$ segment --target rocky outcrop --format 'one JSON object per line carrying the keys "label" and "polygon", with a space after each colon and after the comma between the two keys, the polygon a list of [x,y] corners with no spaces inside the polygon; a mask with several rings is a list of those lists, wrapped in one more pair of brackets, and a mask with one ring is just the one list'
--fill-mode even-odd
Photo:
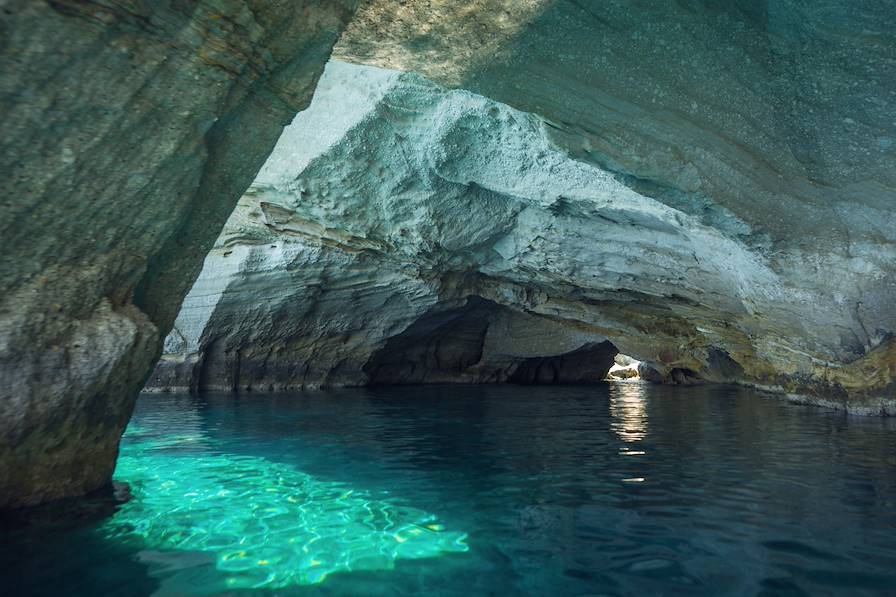
{"label": "rocky outcrop", "polygon": [[[801,235],[824,233],[834,248],[851,239],[854,252],[863,241],[867,250],[893,240],[893,226],[883,216],[892,203],[896,177],[893,167],[896,133],[890,106],[896,86],[896,36],[888,25],[893,16],[893,5],[885,0],[862,0],[847,4],[834,0],[804,0],[653,3],[635,8],[629,0],[613,0],[596,4],[577,2],[477,0],[479,11],[453,0],[430,1],[426,9],[402,0],[375,0],[363,6],[334,52],[338,59],[414,71],[446,86],[461,87],[546,118],[552,138],[577,158],[601,166],[631,187],[736,235],[749,236],[754,245],[818,253],[820,248]],[[487,48],[475,42],[478,38],[493,39]]]}
{"label": "rocky outcrop", "polygon": [[[226,226],[187,299],[166,344],[166,352],[149,381],[150,389],[282,389],[386,383],[505,382],[533,359],[573,353],[607,339],[583,324],[528,313],[517,305],[480,297],[477,267],[492,251],[480,254],[475,247],[513,219],[516,208],[511,206],[506,219],[479,220],[463,210],[477,206],[481,191],[443,180],[431,171],[429,151],[441,148],[442,139],[431,139],[431,118],[439,118],[445,108],[455,111],[448,119],[487,118],[494,103],[468,94],[450,94],[420,78],[391,71],[331,63],[310,107],[291,125]],[[557,375],[527,380],[557,383],[604,377],[616,349],[606,346],[601,354],[589,353],[575,363],[567,358]],[[502,217],[506,199],[496,195],[484,213]]]}
{"label": "rocky outcrop", "polygon": [[[630,189],[689,215],[743,245],[778,277],[775,293],[760,300],[769,309],[747,301],[731,306],[732,324],[694,332],[707,345],[719,345],[749,372],[744,375],[769,388],[811,396],[823,403],[869,412],[891,409],[896,390],[896,309],[892,308],[896,294],[896,220],[889,215],[896,200],[896,123],[891,116],[896,90],[896,38],[890,26],[894,7],[887,1],[783,0],[771,3],[694,1],[639,4],[618,0],[598,3],[482,0],[498,17],[484,20],[448,1],[431,2],[426,16],[400,0],[376,0],[364,6],[335,51],[341,59],[394,68],[410,67],[435,81],[468,89],[544,118],[550,139],[578,160],[597,165]],[[440,35],[445,23],[456,19],[469,25],[453,37]],[[475,38],[503,40],[478,54]],[[681,262],[678,276],[689,277],[689,264]],[[416,60],[430,52],[442,59]]]}
{"label": "rocky outcrop", "polygon": [[[448,91],[418,76],[332,62],[311,107],[287,130],[213,251],[175,329],[187,340],[165,357],[168,363],[192,362],[189,376],[174,380],[165,361],[154,376],[160,386],[287,387],[402,381],[511,381],[523,360],[497,375],[480,349],[495,321],[470,308],[470,297],[535,320],[576,339],[577,344],[526,355],[526,359],[551,357],[608,339],[623,352],[643,360],[656,377],[676,382],[729,381],[794,388],[846,404],[855,410],[888,408],[886,386],[894,379],[890,368],[878,371],[882,384],[846,382],[849,342],[857,323],[854,307],[865,287],[844,287],[841,280],[827,278],[753,244],[750,236],[640,193],[615,173],[572,158],[556,141],[551,123],[465,91]],[[886,310],[871,325],[880,337],[866,359],[891,359]],[[207,365],[209,357],[223,359],[221,367]],[[241,371],[238,384],[223,372]]]}
{"label": "rocky outcrop", "polygon": [[0,212],[0,455],[0,507],[28,504],[93,490],[110,479],[120,438],[137,392],[161,349],[161,342],[219,230],[274,145],[282,128],[307,103],[335,40],[354,9],[354,0],[283,2],[205,0],[191,3],[52,0],[12,0],[3,3],[0,102],[4,125],[0,154],[6,193]]}
{"label": "rocky outcrop", "polygon": [[431,383],[485,383],[560,384],[587,383],[602,380],[611,365],[616,348],[596,333],[586,333],[572,325],[512,310],[474,296],[466,299],[461,307],[425,314],[400,334],[389,339],[364,366],[368,385],[393,385]]}
{"label": "rocky outcrop", "polygon": [[614,362],[608,373],[607,379],[614,380],[631,380],[640,379],[640,362],[626,355],[619,353],[614,358]]}

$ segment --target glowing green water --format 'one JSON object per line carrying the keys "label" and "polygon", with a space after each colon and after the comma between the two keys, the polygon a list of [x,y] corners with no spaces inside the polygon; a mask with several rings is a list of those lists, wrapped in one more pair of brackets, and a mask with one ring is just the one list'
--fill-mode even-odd
{"label": "glowing green water", "polygon": [[156,437],[131,424],[125,436],[115,478],[130,485],[133,496],[100,530],[107,538],[129,542],[139,540],[146,549],[209,552],[214,555],[224,588],[278,588],[319,583],[336,571],[392,569],[397,559],[415,559],[437,556],[445,552],[467,552],[464,533],[445,530],[433,514],[376,499],[345,484],[320,481],[292,467],[255,456],[241,456],[217,453],[207,437],[187,435]]}

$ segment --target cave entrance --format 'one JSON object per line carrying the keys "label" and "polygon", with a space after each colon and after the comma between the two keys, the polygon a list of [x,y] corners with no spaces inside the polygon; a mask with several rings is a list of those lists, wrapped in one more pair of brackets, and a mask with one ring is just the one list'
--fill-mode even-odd
{"label": "cave entrance", "polygon": [[450,306],[442,305],[420,318],[403,332],[389,339],[381,349],[374,354],[364,367],[370,385],[392,385],[438,383],[585,384],[604,381],[618,352],[613,344],[598,334],[581,330],[571,323],[515,310],[477,296],[470,296]]}
{"label": "cave entrance", "polygon": [[637,360],[630,356],[619,353],[615,355],[613,364],[608,371],[606,379],[610,381],[620,381],[641,380],[641,361]]}

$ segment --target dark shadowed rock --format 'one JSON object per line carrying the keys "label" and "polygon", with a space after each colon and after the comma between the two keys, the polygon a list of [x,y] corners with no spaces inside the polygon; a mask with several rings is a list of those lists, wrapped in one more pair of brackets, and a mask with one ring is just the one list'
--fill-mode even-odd
{"label": "dark shadowed rock", "polygon": [[135,397],[160,349],[180,305],[223,223],[269,153],[284,126],[308,101],[332,46],[353,9],[354,0],[285,2],[205,0],[198,2],[107,2],[14,0],[3,4],[0,104],[5,129],[0,144],[0,164],[6,182],[0,214],[0,380],[0,507],[30,504],[94,489],[110,480],[121,433],[129,417]]}

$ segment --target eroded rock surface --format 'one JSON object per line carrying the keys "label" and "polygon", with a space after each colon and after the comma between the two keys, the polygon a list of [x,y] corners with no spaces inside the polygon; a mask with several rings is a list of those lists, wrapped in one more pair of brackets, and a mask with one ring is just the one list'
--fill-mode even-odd
{"label": "eroded rock surface", "polygon": [[[478,296],[477,267],[494,252],[477,246],[512,222],[519,207],[509,207],[502,196],[444,180],[432,170],[430,150],[444,151],[443,139],[432,139],[431,118],[441,118],[445,106],[454,111],[445,124],[447,134],[460,120],[488,118],[488,110],[506,110],[482,98],[462,93],[452,95],[420,78],[386,70],[331,63],[311,107],[290,126],[227,225],[187,300],[166,345],[166,353],[148,383],[156,389],[277,389],[381,383],[484,382],[508,381],[528,359],[573,353],[607,339],[583,324],[536,315]],[[612,363],[615,348],[609,347],[576,369],[569,358],[550,381],[545,373],[537,380],[556,382],[601,378]]]}
{"label": "eroded rock surface", "polygon": [[[194,363],[173,378],[165,361],[154,376],[160,386],[288,387],[368,382],[371,371],[396,370],[400,361],[418,382],[439,358],[413,329],[420,326],[439,337],[440,321],[472,296],[522,316],[545,321],[558,335],[574,337],[579,344],[525,358],[551,357],[606,339],[667,379],[687,384],[696,379],[742,382],[793,390],[865,412],[890,408],[888,389],[893,379],[890,310],[858,316],[855,307],[868,291],[867,279],[880,280],[878,291],[888,293],[892,265],[879,254],[847,279],[821,275],[800,256],[768,253],[764,245],[756,246],[746,228],[726,226],[639,192],[615,173],[572,157],[558,143],[552,123],[466,91],[448,91],[418,76],[337,63],[331,63],[313,104],[286,132],[219,240],[175,327],[184,340],[165,357],[169,363]],[[465,341],[472,351],[462,370],[478,362],[483,325],[456,325],[447,353],[457,355]],[[872,374],[859,380],[849,365],[867,351],[859,365]],[[877,330],[866,348],[857,347],[863,328]],[[214,371],[244,371],[236,382]],[[227,364],[216,368],[205,361],[223,358]],[[462,380],[479,381],[495,378],[460,375]],[[327,118],[340,113],[338,126]]]}
{"label": "eroded rock surface", "polygon": [[[736,0],[722,3],[709,1],[634,3],[628,0],[602,2],[477,0],[475,8],[454,0],[432,0],[425,11],[403,0],[375,0],[363,6],[334,53],[339,59],[417,72],[440,84],[468,89],[547,119],[554,140],[578,158],[606,168],[631,187],[760,245],[817,254],[820,247],[800,235],[822,233],[838,248],[851,239],[855,260],[859,246],[873,253],[894,240],[894,223],[883,216],[892,207],[896,185],[896,126],[891,115],[896,92],[896,34],[890,24],[896,14],[888,0],[781,0],[763,3]],[[475,42],[479,37],[494,39],[489,48]],[[494,17],[483,18],[483,7]]]}
{"label": "eroded rock surface", "polygon": [[[411,66],[434,81],[471,90],[545,118],[552,140],[578,159],[597,165],[634,190],[692,216],[746,246],[780,276],[781,292],[818,306],[815,317],[797,323],[804,310],[790,311],[791,324],[773,334],[739,340],[723,334],[726,343],[754,345],[749,351],[731,347],[737,361],[760,359],[750,367],[763,384],[787,391],[830,396],[839,404],[860,393],[871,412],[882,406],[873,397],[896,398],[896,346],[892,338],[896,326],[894,258],[896,219],[890,216],[896,200],[896,121],[891,117],[896,100],[896,38],[893,3],[883,0],[782,0],[769,3],[708,1],[633,3],[628,0],[601,2],[526,2],[517,10],[500,0],[484,0],[500,17],[485,21],[462,11],[453,0],[432,1],[431,19],[411,19],[415,9],[398,0],[376,0],[364,6],[335,51],[341,59],[396,68]],[[745,301],[740,318],[755,318],[754,325],[775,328],[788,314],[759,309]],[[434,34],[459,11],[476,26],[448,39]],[[460,57],[418,63],[412,57],[435,48]],[[494,51],[476,52],[475,36],[503,39]]]}
{"label": "eroded rock surface", "polygon": [[0,211],[0,446],[0,507],[29,504],[95,489],[110,479],[120,438],[136,397],[205,255],[241,195],[253,179],[286,124],[308,101],[332,46],[354,9],[354,0],[285,2],[205,0],[197,2],[55,1],[15,0],[4,2],[0,26],[0,105],[4,126],[0,149],[5,194]]}
{"label": "eroded rock surface", "polygon": [[[278,283],[279,267],[294,260],[323,275],[317,293],[346,278],[345,297],[364,287],[361,314],[378,300],[409,301],[408,316],[352,320],[374,334],[347,335],[344,346],[381,346],[423,316],[474,295],[507,309],[613,339],[659,377],[749,381],[866,413],[892,409],[896,371],[895,309],[896,204],[896,37],[889,0],[680,1],[672,2],[513,0],[372,0],[364,3],[337,51],[344,60],[419,72],[440,84],[470,90],[512,107],[467,98],[453,109],[431,85],[408,79],[375,114],[392,129],[368,126],[368,134],[389,147],[368,147],[346,129],[344,155],[320,146],[301,159],[332,153],[329,167],[314,162],[306,191],[291,183],[305,167],[282,165],[283,180],[259,179],[256,205],[244,204],[251,239],[229,242],[250,286]],[[0,507],[88,491],[107,480],[131,405],[206,251],[288,120],[306,103],[330,47],[355,8],[355,0],[154,2],[59,0],[9,0],[3,4],[0,102],[5,126],[0,155],[7,191],[0,214]],[[329,356],[333,326],[287,354],[325,353],[319,365],[263,356],[262,340],[277,325],[227,346],[254,346],[240,357],[288,369],[262,379],[349,380],[365,374],[354,361],[333,369]],[[208,347],[201,330],[216,329],[211,314],[180,330],[187,355]],[[298,320],[307,326],[346,310],[341,297]],[[258,321],[290,321],[282,290]],[[223,272],[204,279],[211,297],[234,281]],[[262,254],[261,230],[285,255]],[[298,327],[282,331],[291,347],[301,336]],[[223,323],[229,302],[211,298]],[[293,241],[298,237],[321,251],[316,257]],[[391,192],[373,192],[379,177]]]}

